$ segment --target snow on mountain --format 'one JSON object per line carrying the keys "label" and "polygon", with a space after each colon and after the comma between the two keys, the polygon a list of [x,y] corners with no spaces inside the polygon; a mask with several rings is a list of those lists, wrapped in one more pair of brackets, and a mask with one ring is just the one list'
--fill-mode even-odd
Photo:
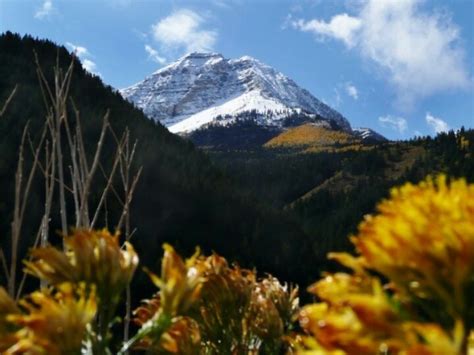
{"label": "snow on mountain", "polygon": [[353,128],[353,134],[358,137],[363,141],[367,141],[369,140],[382,142],[387,140],[385,137],[380,134],[369,128]]}
{"label": "snow on mountain", "polygon": [[192,53],[157,71],[137,84],[120,91],[123,96],[145,112],[145,114],[167,126],[172,133],[187,133],[211,123],[215,123],[218,116],[226,118],[216,123],[228,125],[237,114],[254,110],[260,114],[258,124],[281,127],[284,118],[290,114],[304,112],[333,122],[346,131],[352,131],[349,122],[339,113],[314,97],[306,90],[299,87],[294,81],[272,68],[251,57],[245,56],[238,59],[227,59],[216,53]]}

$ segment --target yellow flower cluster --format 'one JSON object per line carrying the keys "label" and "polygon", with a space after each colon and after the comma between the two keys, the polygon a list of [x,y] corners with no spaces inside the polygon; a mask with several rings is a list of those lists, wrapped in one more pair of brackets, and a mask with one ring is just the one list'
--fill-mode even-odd
{"label": "yellow flower cluster", "polygon": [[463,180],[454,181],[448,186],[445,176],[441,176],[436,180],[429,179],[416,186],[408,184],[400,188],[392,190],[391,198],[381,203],[378,208],[379,214],[375,216],[370,216],[360,225],[359,236],[352,239],[357,249],[370,267],[390,279],[404,296],[418,299],[423,302],[434,301],[445,306],[449,316],[455,319],[466,313],[468,300],[466,281],[473,277],[474,271],[474,185],[469,185]]}
{"label": "yellow flower cluster", "polygon": [[87,290],[84,284],[77,287],[69,283],[58,285],[56,292],[47,288],[33,293],[27,298],[21,301],[20,305],[25,309],[27,313],[13,313],[6,317],[8,321],[20,329],[9,337],[11,344],[8,348],[4,348],[2,354],[10,355],[19,354],[49,354],[53,355],[68,354],[80,354],[82,343],[86,333],[86,326],[94,319],[97,309],[94,290]]}
{"label": "yellow flower cluster", "polygon": [[74,230],[71,235],[65,237],[65,252],[50,246],[33,249],[31,253],[32,261],[26,261],[26,272],[46,281],[49,285],[56,286],[66,282],[76,287],[83,283],[89,293],[93,288],[98,304],[97,320],[90,334],[94,339],[95,352],[104,352],[112,336],[111,329],[123,291],[129,285],[138,264],[138,257],[131,244],[125,241],[123,250],[120,246],[118,234],[112,235],[106,230],[79,230]]}
{"label": "yellow flower cluster", "polygon": [[160,290],[152,299],[144,301],[142,306],[135,310],[135,323],[141,327],[137,335],[124,345],[123,352],[127,351],[131,346],[156,353],[165,352],[177,353],[186,350],[192,355],[191,349],[198,349],[200,342],[199,329],[195,321],[188,317],[182,316],[199,297],[203,281],[202,269],[197,263],[199,250],[190,258],[184,261],[169,244],[163,246],[165,252],[162,260],[161,275],[159,276],[145,269],[148,273],[152,281]]}
{"label": "yellow flower cluster", "polygon": [[[360,256],[354,257],[347,254],[335,254],[331,256],[352,270],[353,274],[340,273],[330,274],[309,289],[323,302],[304,307],[300,315],[300,324],[309,336],[299,338],[302,354],[384,354],[388,353],[413,354],[464,354],[470,347],[469,340],[474,320],[474,185],[469,185],[463,180],[456,180],[449,184],[443,175],[434,180],[430,178],[418,185],[407,184],[391,191],[390,199],[384,201],[377,207],[378,215],[367,216],[360,226],[358,235],[351,238]],[[383,276],[389,281],[386,285],[373,276],[374,272]]]}
{"label": "yellow flower cluster", "polygon": [[16,339],[14,335],[15,332],[18,328],[8,321],[8,316],[19,314],[20,310],[13,299],[11,298],[3,287],[0,287],[0,352],[3,352],[16,342]]}
{"label": "yellow flower cluster", "polygon": [[135,321],[141,328],[134,342],[136,348],[165,350],[172,353],[200,354],[202,350],[206,353],[256,353],[264,348],[271,353],[283,349],[283,337],[293,322],[298,310],[297,288],[289,291],[274,278],[268,277],[258,281],[254,272],[236,267],[230,267],[225,259],[215,254],[208,257],[201,256],[197,253],[184,262],[171,246],[164,245],[165,252],[162,264],[161,277],[149,272],[152,281],[161,289],[151,300],[147,300],[134,312],[136,317]]}
{"label": "yellow flower cluster", "polygon": [[385,291],[379,279],[364,275],[350,275],[342,273],[327,276],[312,287],[311,291],[320,298],[322,302],[304,307],[299,316],[301,327],[314,336],[303,338],[303,344],[307,349],[300,354],[440,354],[460,354],[464,334],[461,324],[457,323],[453,333],[448,333],[436,323],[421,323],[410,321],[407,314],[401,310],[401,306],[394,296]]}
{"label": "yellow flower cluster", "polygon": [[148,273],[152,281],[160,290],[160,307],[162,312],[170,317],[176,316],[178,314],[183,314],[199,296],[203,281],[202,268],[196,263],[199,252],[197,252],[185,262],[181,258],[170,245],[166,244],[164,246],[165,253],[162,261],[161,278],[151,272]]}
{"label": "yellow flower cluster", "polygon": [[31,253],[33,261],[26,261],[26,272],[44,280],[53,285],[65,282],[83,282],[96,285],[98,297],[108,301],[116,295],[120,295],[122,291],[130,282],[138,264],[138,257],[131,244],[127,242],[124,243],[125,251],[119,246],[119,234],[112,235],[106,230],[76,230],[70,235],[65,237],[66,252],[61,251],[51,246],[33,249]]}

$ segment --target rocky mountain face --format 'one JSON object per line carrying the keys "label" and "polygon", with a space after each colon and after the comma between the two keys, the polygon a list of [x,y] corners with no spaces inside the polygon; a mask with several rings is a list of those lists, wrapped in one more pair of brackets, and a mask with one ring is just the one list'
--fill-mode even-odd
{"label": "rocky mountain face", "polygon": [[146,115],[161,122],[172,132],[185,134],[210,125],[228,126],[247,113],[253,113],[252,118],[259,126],[276,127],[284,127],[290,117],[300,117],[292,125],[305,121],[327,121],[338,128],[348,132],[352,131],[350,124],[341,114],[319,100],[306,90],[299,87],[294,81],[272,68],[249,56],[245,56],[238,59],[227,59],[217,53],[192,53],[157,71],[142,81],[120,91],[123,96],[144,111]]}

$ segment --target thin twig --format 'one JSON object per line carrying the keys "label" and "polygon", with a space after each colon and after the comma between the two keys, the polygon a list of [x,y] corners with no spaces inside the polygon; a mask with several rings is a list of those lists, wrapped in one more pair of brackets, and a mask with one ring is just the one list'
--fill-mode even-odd
{"label": "thin twig", "polygon": [[6,258],[4,252],[2,248],[0,248],[0,258],[2,266],[5,276],[6,280],[9,280],[9,273]]}
{"label": "thin twig", "polygon": [[46,78],[45,77],[44,72],[42,71],[36,51],[34,51],[35,57],[35,62],[37,69],[37,74],[40,80],[39,80],[41,91],[42,92],[45,103],[45,107],[48,108],[50,107],[46,98],[46,94],[48,94],[49,100],[49,102],[54,102],[54,97],[51,90],[48,82]]}
{"label": "thin twig", "polygon": [[20,235],[19,230],[22,227],[19,225],[21,205],[21,191],[23,176],[23,169],[24,155],[23,157],[24,144],[26,137],[29,124],[29,120],[24,128],[19,151],[17,170],[15,176],[15,194],[14,203],[13,220],[11,224],[12,233],[11,240],[11,252],[10,269],[8,283],[8,291],[11,297],[13,297],[15,292],[15,285],[17,261],[18,244]]}
{"label": "thin twig", "polygon": [[[132,200],[133,194],[133,193],[135,189],[142,172],[142,168],[141,166],[134,178],[128,195],[126,198],[125,206],[131,205],[130,204]],[[124,208],[123,212],[117,225],[116,230],[120,230],[121,229],[124,222],[124,218],[125,218],[128,212],[128,208]]]}
{"label": "thin twig", "polygon": [[[110,188],[111,188],[114,176],[115,176],[115,172],[118,166],[122,152],[123,147],[122,146],[123,142],[118,146],[111,173],[109,175],[107,183],[103,191],[95,212],[93,219],[90,225],[90,228],[94,228],[98,218],[100,211],[108,193]],[[103,173],[104,171],[101,164],[100,163],[100,168]]]}
{"label": "thin twig", "polygon": [[5,102],[1,111],[0,112],[0,117],[2,117],[6,111],[11,101],[16,93],[18,88],[18,84],[17,83],[9,96]]}
{"label": "thin twig", "polygon": [[[55,85],[53,93],[41,67],[36,52],[35,53],[35,59],[37,67],[37,73],[40,79],[40,86],[46,107],[53,106],[53,114],[54,118],[49,125],[51,133],[57,143],[55,146],[56,150],[55,152],[58,172],[60,203],[60,212],[62,233],[66,235],[68,226],[67,221],[67,214],[65,192],[64,171],[61,138],[61,132],[62,122],[66,117],[66,111],[64,103],[60,96],[63,92],[60,88],[59,78],[58,63],[55,69],[54,81]],[[72,75],[72,68],[73,63],[72,62],[68,71],[69,76]],[[69,81],[68,76],[64,80]],[[49,97],[50,105],[48,102],[47,97]],[[62,87],[66,84],[63,82]]]}
{"label": "thin twig", "polygon": [[[20,283],[16,294],[15,299],[17,301],[20,299],[24,286],[26,279],[28,275],[26,272],[23,272],[22,278]],[[38,244],[39,244],[41,235],[42,226],[41,224],[37,232],[34,243],[32,249],[37,248]],[[32,256],[30,254],[29,259],[30,262],[32,260]]]}
{"label": "thin twig", "polygon": [[108,120],[109,112],[108,110],[103,119],[103,123],[101,132],[97,147],[91,168],[86,178],[84,185],[83,192],[81,197],[80,212],[81,225],[79,226],[88,227],[89,225],[89,218],[86,214],[86,208],[88,201],[89,192],[92,180],[99,163],[99,159],[103,145],[105,136],[106,130],[108,126]]}
{"label": "thin twig", "polygon": [[39,155],[46,136],[46,126],[43,127],[43,131],[35,153],[33,163],[27,178],[25,186],[22,185],[23,175],[24,148],[26,137],[29,136],[29,123],[25,127],[21,142],[18,167],[16,179],[15,198],[14,217],[12,223],[12,249],[9,284],[9,293],[12,297],[15,293],[16,270],[17,266],[18,250],[18,246],[20,238],[24,215],[28,200],[32,182],[36,172],[39,159]]}

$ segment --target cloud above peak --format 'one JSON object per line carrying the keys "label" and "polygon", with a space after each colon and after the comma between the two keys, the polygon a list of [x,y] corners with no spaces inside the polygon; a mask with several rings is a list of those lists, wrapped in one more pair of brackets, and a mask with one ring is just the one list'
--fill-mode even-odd
{"label": "cloud above peak", "polygon": [[358,100],[359,96],[359,94],[358,90],[356,86],[350,82],[346,82],[348,83],[345,83],[345,89],[347,94],[355,100]]}
{"label": "cloud above peak", "polygon": [[96,64],[93,60],[89,59],[93,57],[87,48],[83,46],[77,45],[74,44],[70,42],[66,42],[66,46],[78,57],[81,62],[83,67],[88,71],[93,74],[101,76],[99,72],[97,72],[97,66]]}
{"label": "cloud above peak", "polygon": [[160,20],[152,26],[152,32],[153,38],[167,50],[185,50],[186,52],[201,51],[211,51],[213,48],[217,39],[217,32],[213,30],[205,29],[206,19],[198,13],[188,9],[181,9],[174,12],[168,16]]}
{"label": "cloud above peak", "polygon": [[409,109],[417,100],[445,90],[465,88],[470,85],[469,73],[466,66],[464,50],[460,44],[459,28],[445,15],[435,12],[428,13],[420,8],[421,0],[364,0],[355,17],[345,13],[334,16],[329,22],[315,19],[307,21],[294,19],[291,24],[293,28],[306,32],[311,32],[319,39],[330,38],[341,41],[350,49],[356,49],[363,57],[376,64],[397,91],[398,102],[402,108]]}
{"label": "cloud above peak", "polygon": [[326,37],[331,37],[343,41],[348,47],[352,47],[355,41],[355,37],[362,24],[359,18],[349,16],[348,14],[344,13],[333,17],[329,22],[314,19],[309,21],[297,20],[292,22],[293,27],[304,32],[311,32],[317,35],[318,39],[322,40]]}
{"label": "cloud above peak", "polygon": [[86,47],[76,45],[70,42],[66,42],[66,46],[72,50],[75,54],[76,56],[81,58],[83,57],[90,56],[90,54],[87,48],[84,48]]}
{"label": "cloud above peak", "polygon": [[166,63],[166,58],[162,57],[158,52],[158,51],[151,46],[149,45],[145,45],[145,50],[148,54],[148,58],[153,61],[162,65]]}
{"label": "cloud above peak", "polygon": [[378,118],[379,123],[382,127],[387,128],[393,129],[394,130],[401,134],[405,133],[408,128],[407,120],[405,118],[392,116],[390,115],[386,115],[388,116],[382,116]]}
{"label": "cloud above peak", "polygon": [[38,8],[34,15],[35,18],[41,20],[49,18],[54,12],[55,10],[52,0],[44,0],[40,8]]}
{"label": "cloud above peak", "polygon": [[440,118],[435,117],[431,114],[428,112],[425,117],[426,123],[433,129],[435,133],[447,132],[450,128],[448,124],[443,120]]}

